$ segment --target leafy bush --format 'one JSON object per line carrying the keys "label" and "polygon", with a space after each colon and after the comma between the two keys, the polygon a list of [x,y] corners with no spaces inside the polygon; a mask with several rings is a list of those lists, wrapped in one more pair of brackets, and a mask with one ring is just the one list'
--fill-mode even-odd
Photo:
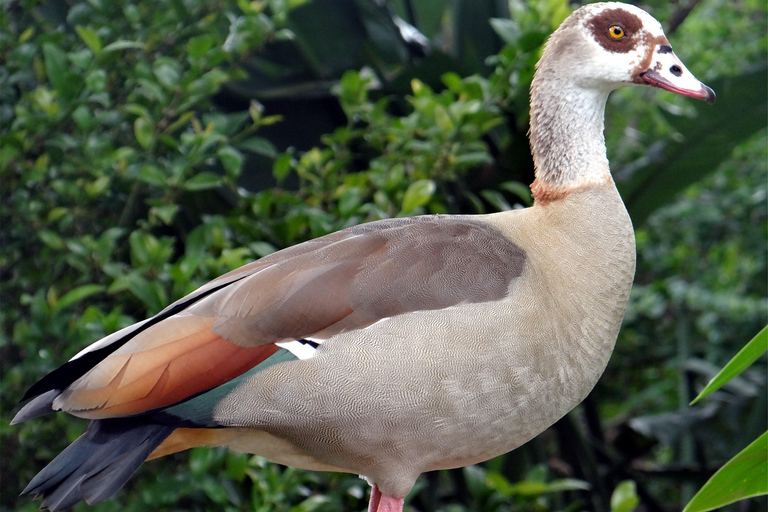
{"label": "leafy bush", "polygon": [[[58,414],[9,428],[16,402],[30,384],[96,339],[155,312],[215,276],[272,251],[353,224],[386,217],[424,213],[478,213],[528,204],[532,168],[527,143],[527,89],[544,40],[569,12],[565,1],[513,2],[499,12],[497,2],[454,2],[423,22],[435,44],[418,59],[394,27],[390,12],[349,1],[138,2],[118,8],[99,2],[37,2],[29,0],[0,11],[0,209],[1,237],[0,424],[2,509],[35,510],[27,497],[14,497],[30,478],[83,430],[85,422]],[[718,173],[651,218],[638,235],[640,267],[632,304],[616,355],[597,393],[612,434],[628,418],[677,409],[680,360],[673,343],[656,343],[683,334],[694,340],[687,352],[718,364],[754,325],[765,324],[765,255],[764,167],[764,131],[741,148]],[[584,430],[568,419],[525,448],[480,466],[425,476],[410,503],[417,510],[473,510],[632,509],[639,499],[681,500],[679,491],[625,461],[667,465],[675,447],[661,442],[653,451],[626,454],[606,440],[589,401],[577,417],[586,419]],[[215,450],[197,449],[146,464],[122,492],[96,510],[362,510],[368,486],[355,476],[308,473],[265,463],[264,459]],[[668,153],[690,128],[682,122],[699,111],[684,101],[634,92],[613,98],[608,110],[609,150],[620,186],[667,197],[686,184],[640,181],[658,170],[643,171],[649,142],[664,135]],[[276,93],[292,108],[309,100],[294,90],[327,93],[329,80],[345,118],[306,146],[289,147],[272,131],[281,126],[293,137],[310,123],[304,116],[294,120],[271,100]],[[764,55],[765,35],[754,36],[765,7],[710,0],[703,20],[680,28],[703,39],[714,17],[740,17],[731,35],[748,48],[741,72],[753,64],[749,56]],[[706,127],[730,148],[755,131],[753,119],[743,118],[741,133],[726,126]],[[330,37],[316,27],[330,12],[350,28]],[[721,437],[728,427],[701,422],[707,439]],[[429,12],[431,2],[413,2],[418,12]],[[711,157],[703,171],[714,169],[720,157]],[[481,12],[482,31],[471,24]],[[694,138],[685,147],[707,147]],[[747,107],[760,119],[760,104]],[[669,3],[656,8],[673,16]],[[467,77],[467,68],[485,71]],[[651,363],[637,364],[640,353]]]}

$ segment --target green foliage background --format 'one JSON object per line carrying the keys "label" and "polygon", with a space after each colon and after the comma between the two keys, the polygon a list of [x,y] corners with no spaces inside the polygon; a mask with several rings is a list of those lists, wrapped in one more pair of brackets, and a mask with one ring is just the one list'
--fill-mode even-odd
{"label": "green foliage background", "polygon": [[[544,40],[571,10],[563,0],[489,2],[414,0],[381,5],[361,0],[159,1],[115,5],[98,1],[7,1],[0,11],[0,305],[0,510],[36,510],[28,497],[16,497],[28,480],[84,429],[85,422],[59,414],[12,427],[8,424],[26,387],[94,340],[153,313],[217,275],[277,249],[357,223],[398,215],[487,212],[528,204],[532,168],[527,142],[527,89]],[[766,429],[765,364],[755,366],[695,409],[686,405],[700,387],[766,323],[768,217],[766,213],[766,5],[757,1],[703,0],[692,4],[651,0],[644,4],[663,22],[679,56],[695,74],[718,90],[718,103],[713,107],[652,89],[619,90],[608,103],[606,136],[613,170],[637,229],[638,270],[629,310],[607,373],[584,405],[526,447],[478,466],[423,476],[408,503],[412,510],[678,510],[720,465]],[[355,476],[302,472],[222,450],[198,449],[145,464],[123,491],[95,510],[364,510],[368,486]],[[403,37],[393,17],[396,13],[417,27],[426,39]],[[750,510],[766,510],[765,501],[752,500]]]}

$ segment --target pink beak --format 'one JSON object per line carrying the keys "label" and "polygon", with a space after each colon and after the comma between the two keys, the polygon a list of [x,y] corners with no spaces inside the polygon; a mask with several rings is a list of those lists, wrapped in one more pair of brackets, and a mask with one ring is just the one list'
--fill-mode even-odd
{"label": "pink beak", "polygon": [[671,47],[667,45],[659,45],[655,50],[655,56],[654,65],[640,75],[644,81],[650,85],[664,89],[679,94],[703,100],[710,104],[714,103],[716,96],[713,90],[699,81],[684,65],[672,51]]}

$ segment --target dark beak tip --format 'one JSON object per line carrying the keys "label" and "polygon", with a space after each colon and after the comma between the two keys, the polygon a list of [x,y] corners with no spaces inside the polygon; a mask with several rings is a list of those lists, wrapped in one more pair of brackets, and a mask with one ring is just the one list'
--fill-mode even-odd
{"label": "dark beak tip", "polygon": [[716,94],[713,89],[707,86],[702,84],[706,94],[705,98],[703,98],[708,104],[713,105],[715,102],[716,98]]}

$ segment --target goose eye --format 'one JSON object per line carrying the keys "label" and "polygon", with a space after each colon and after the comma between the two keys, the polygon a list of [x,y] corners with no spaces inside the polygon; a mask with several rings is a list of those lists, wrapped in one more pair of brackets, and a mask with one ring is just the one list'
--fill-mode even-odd
{"label": "goose eye", "polygon": [[624,28],[619,25],[613,25],[609,27],[608,32],[611,38],[615,40],[623,39],[626,35]]}

